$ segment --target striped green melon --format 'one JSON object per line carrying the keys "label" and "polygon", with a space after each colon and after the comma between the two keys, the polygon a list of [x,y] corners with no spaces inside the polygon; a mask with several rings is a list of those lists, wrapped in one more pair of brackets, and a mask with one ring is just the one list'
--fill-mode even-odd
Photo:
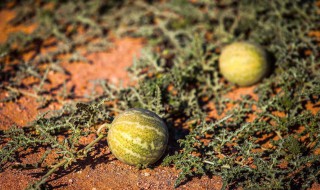
{"label": "striped green melon", "polygon": [[109,147],[112,153],[114,154],[116,158],[125,163],[136,166],[139,165],[149,165],[154,163],[160,159],[164,152],[166,148],[168,141],[168,130],[166,125],[159,116],[152,112],[148,110],[142,109],[129,109],[116,117],[112,123],[108,132],[107,138]]}
{"label": "striped green melon", "polygon": [[269,70],[269,66],[267,56],[265,51],[258,45],[247,42],[236,42],[225,47],[222,52],[219,59],[219,66],[221,74],[230,82],[237,84],[240,86],[249,86],[258,82],[264,77],[266,76]]}

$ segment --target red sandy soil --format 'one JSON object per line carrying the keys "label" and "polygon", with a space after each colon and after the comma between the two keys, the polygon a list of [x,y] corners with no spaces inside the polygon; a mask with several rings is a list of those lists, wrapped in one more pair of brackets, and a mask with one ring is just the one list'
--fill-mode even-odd
{"label": "red sandy soil", "polygon": [[[72,166],[65,171],[56,172],[49,184],[58,189],[85,189],[89,190],[110,189],[173,189],[174,183],[179,173],[176,169],[169,167],[156,166],[154,169],[147,169],[139,170],[136,168],[122,163],[115,158],[110,152],[105,141],[101,141],[97,147],[97,151],[84,160],[80,160],[77,165]],[[67,88],[75,87],[75,94],[79,96],[86,95],[92,86],[92,80],[99,79],[106,79],[117,84],[122,80],[125,85],[129,85],[130,81],[126,68],[132,64],[134,57],[138,57],[143,46],[143,41],[140,39],[127,38],[115,40],[112,49],[104,52],[91,54],[86,57],[93,62],[91,64],[83,63],[63,64],[64,68],[68,70],[71,74],[67,83]],[[0,104],[0,129],[8,129],[11,125],[23,126],[35,119],[38,114],[45,111],[37,109],[39,104],[33,97],[24,96],[16,101]],[[26,188],[28,184],[40,178],[35,173],[41,170],[19,170],[7,168],[0,175],[0,189],[6,190],[15,189],[22,189]],[[220,177],[214,176],[213,177],[203,176],[204,177],[194,178],[176,189],[221,189],[222,185],[222,181]],[[8,27],[7,22],[14,17],[14,13],[9,11],[4,10],[0,12],[0,43],[5,41],[9,33],[20,30],[28,33],[32,31],[35,26],[21,26],[16,28]],[[237,89],[227,95],[231,98],[237,99],[244,94],[253,94],[253,87]],[[63,83],[66,79],[60,74],[50,72],[49,77],[53,82],[50,87]],[[24,163],[31,163],[42,155],[37,154],[26,154],[22,161]],[[45,110],[51,110],[58,109],[62,106],[58,104],[52,104]],[[312,189],[320,189],[320,185],[314,185]],[[4,98],[7,93],[0,93],[0,98]]]}

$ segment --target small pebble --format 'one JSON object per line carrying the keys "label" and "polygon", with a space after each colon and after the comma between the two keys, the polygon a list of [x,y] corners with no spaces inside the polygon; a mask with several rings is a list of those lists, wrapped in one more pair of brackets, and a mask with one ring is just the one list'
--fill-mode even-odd
{"label": "small pebble", "polygon": [[73,179],[69,179],[68,181],[70,184],[73,183]]}
{"label": "small pebble", "polygon": [[145,171],[144,176],[150,176],[150,173],[146,172]]}

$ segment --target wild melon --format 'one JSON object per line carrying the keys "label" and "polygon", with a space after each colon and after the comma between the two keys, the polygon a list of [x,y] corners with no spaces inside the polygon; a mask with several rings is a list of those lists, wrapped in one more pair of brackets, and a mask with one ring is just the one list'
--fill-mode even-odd
{"label": "wild melon", "polygon": [[129,109],[116,117],[110,126],[107,138],[109,147],[111,151],[115,156],[119,160],[127,164],[136,166],[139,165],[149,165],[154,163],[159,160],[165,151],[168,141],[168,130],[166,125],[160,117],[156,114],[148,110],[144,109]]}
{"label": "wild melon", "polygon": [[221,74],[230,82],[234,83],[240,86],[249,86],[254,84],[260,81],[264,77],[268,74],[270,67],[268,60],[267,54],[264,49],[260,46],[256,44],[248,42],[235,42],[225,47],[222,51],[219,60],[219,66]]}

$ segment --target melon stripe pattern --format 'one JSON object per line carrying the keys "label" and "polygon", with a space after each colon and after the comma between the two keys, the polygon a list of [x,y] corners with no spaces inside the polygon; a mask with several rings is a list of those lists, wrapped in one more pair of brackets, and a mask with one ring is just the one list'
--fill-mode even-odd
{"label": "melon stripe pattern", "polygon": [[160,159],[164,152],[166,148],[168,141],[168,130],[166,125],[159,116],[152,112],[148,110],[142,109],[129,109],[116,117],[112,123],[108,133],[108,137],[107,138],[109,147],[111,151],[115,156],[119,160],[130,165],[149,165],[154,163]]}

